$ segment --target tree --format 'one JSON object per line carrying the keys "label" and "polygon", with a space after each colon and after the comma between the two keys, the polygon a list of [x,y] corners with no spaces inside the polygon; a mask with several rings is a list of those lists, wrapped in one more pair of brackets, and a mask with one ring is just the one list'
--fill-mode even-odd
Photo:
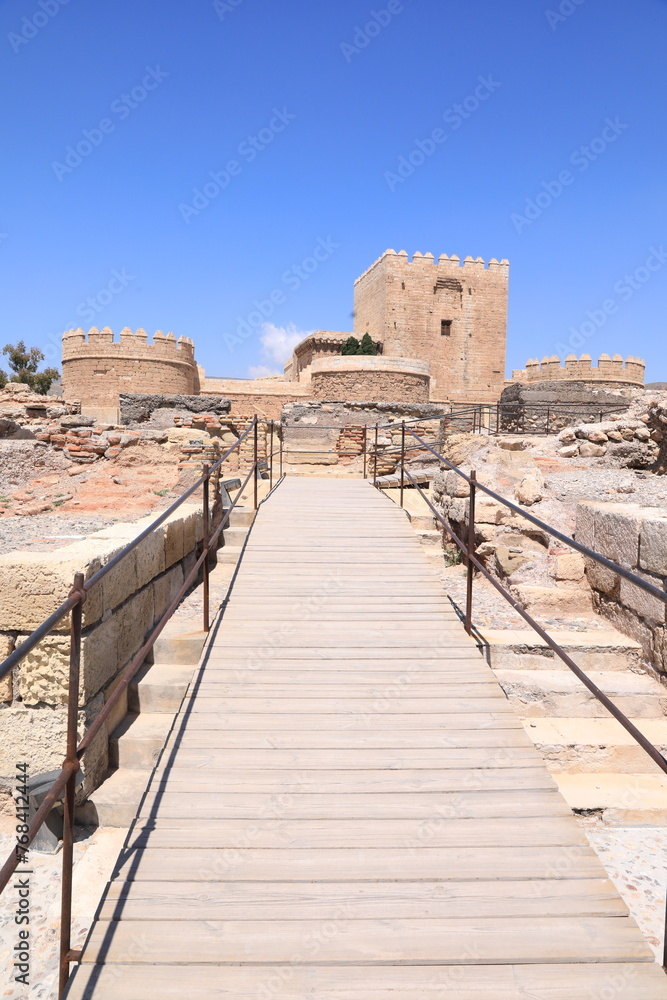
{"label": "tree", "polygon": [[342,346],[341,353],[343,355],[355,355],[360,353],[360,344],[357,338],[353,336],[349,336]]}
{"label": "tree", "polygon": [[7,383],[8,379],[7,378],[7,374],[3,371],[5,370],[0,369],[0,389],[4,388]]}
{"label": "tree", "polygon": [[377,347],[368,333],[365,333],[361,341],[358,353],[362,355],[377,355]]}
{"label": "tree", "polygon": [[34,391],[42,395],[46,395],[53,381],[58,378],[60,373],[56,368],[50,367],[38,372],[39,363],[44,360],[44,353],[37,347],[26,348],[24,341],[20,340],[15,345],[9,344],[4,346],[2,353],[9,356],[9,367],[15,373],[9,378],[12,382],[26,384]]}

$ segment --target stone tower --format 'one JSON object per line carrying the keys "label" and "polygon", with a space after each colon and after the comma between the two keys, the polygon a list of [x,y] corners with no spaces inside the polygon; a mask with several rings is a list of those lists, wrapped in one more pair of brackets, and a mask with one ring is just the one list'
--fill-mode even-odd
{"label": "stone tower", "polygon": [[504,388],[505,372],[509,262],[492,259],[486,267],[482,258],[466,257],[462,263],[457,256],[442,255],[436,263],[433,254],[415,253],[411,262],[406,251],[387,250],[355,283],[355,336],[360,337],[367,332],[383,345],[383,355],[420,359],[429,363],[431,374],[431,400],[438,402],[496,402]]}

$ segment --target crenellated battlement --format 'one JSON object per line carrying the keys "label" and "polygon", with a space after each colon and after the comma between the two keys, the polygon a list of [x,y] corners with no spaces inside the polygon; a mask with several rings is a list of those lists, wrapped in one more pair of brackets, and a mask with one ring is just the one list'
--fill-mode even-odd
{"label": "crenellated battlement", "polygon": [[426,265],[433,265],[439,273],[450,275],[483,271],[494,271],[509,277],[509,260],[492,258],[487,262],[481,257],[466,256],[463,260],[456,254],[450,256],[446,254],[440,255],[437,260],[431,252],[423,253],[415,251],[411,260],[405,249],[398,252],[388,249],[355,281],[355,285],[362,281],[380,264],[412,264],[423,268]]}
{"label": "crenellated battlement", "polygon": [[82,328],[66,330],[62,337],[63,360],[86,357],[97,356],[100,352],[111,357],[143,356],[147,359],[170,359],[190,365],[194,364],[194,343],[192,339],[182,336],[177,339],[172,332],[166,334],[159,330],[155,332],[151,344],[145,330],[140,328],[134,331],[127,327],[122,330],[117,341],[113,332],[108,326],[100,330],[93,326],[87,333]]}
{"label": "crenellated battlement", "polygon": [[544,357],[541,362],[537,359],[529,359],[523,370],[513,370],[511,382],[516,383],[532,383],[540,381],[553,381],[557,380],[580,381],[614,382],[643,387],[645,379],[645,361],[639,357],[629,356],[625,360],[618,353],[611,357],[607,354],[602,354],[599,358],[597,366],[593,365],[590,354],[583,354],[578,358],[572,353],[565,358],[564,366],[558,356]]}
{"label": "crenellated battlement", "polygon": [[194,342],[189,338],[181,337],[177,340],[173,332],[156,331],[150,343],[147,331],[140,328],[135,331],[125,327],[117,340],[111,328],[92,327],[87,333],[81,328],[64,331],[62,342],[63,393],[69,398],[80,400],[84,409],[90,407],[98,410],[118,408],[119,393],[128,392],[190,394],[199,392],[199,376],[194,354]]}

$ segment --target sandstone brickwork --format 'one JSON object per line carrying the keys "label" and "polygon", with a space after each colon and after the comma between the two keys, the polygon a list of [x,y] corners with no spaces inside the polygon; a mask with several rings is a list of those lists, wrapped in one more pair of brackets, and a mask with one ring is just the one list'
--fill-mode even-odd
{"label": "sandstone brickwork", "polygon": [[355,336],[360,337],[367,333],[383,344],[383,354],[418,359],[430,364],[432,400],[462,402],[496,402],[505,384],[505,370],[509,261],[492,259],[486,266],[482,258],[466,257],[462,263],[457,256],[442,255],[436,262],[432,254],[415,253],[411,261],[405,251],[398,253],[388,249],[355,283]]}
{"label": "sandstone brickwork", "polygon": [[92,327],[87,334],[81,329],[66,331],[63,337],[63,397],[80,400],[85,411],[86,407],[117,407],[120,393],[151,393],[196,394],[199,390],[199,379],[192,340],[181,336],[177,342],[173,333],[156,332],[150,345],[145,329],[134,332],[128,328],[122,330],[118,342],[110,328],[99,329]]}
{"label": "sandstone brickwork", "polygon": [[324,401],[352,401],[383,400],[389,402],[429,402],[430,394],[429,364],[410,359],[376,356],[359,356],[343,357],[339,356],[313,361],[311,367],[311,394],[313,398]]}
{"label": "sandstone brickwork", "polygon": [[534,383],[544,381],[570,381],[599,384],[614,388],[621,386],[643,387],[645,382],[645,363],[641,358],[630,356],[624,361],[621,355],[616,354],[612,357],[605,353],[600,356],[597,366],[593,366],[590,354],[582,354],[580,358],[573,354],[566,356],[564,366],[558,356],[544,357],[541,362],[536,359],[530,359],[523,370],[513,370],[511,383]]}

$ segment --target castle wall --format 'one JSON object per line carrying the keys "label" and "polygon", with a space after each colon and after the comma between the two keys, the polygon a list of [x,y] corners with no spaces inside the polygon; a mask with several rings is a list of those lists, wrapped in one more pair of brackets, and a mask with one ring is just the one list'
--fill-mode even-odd
{"label": "castle wall", "polygon": [[416,253],[411,261],[405,252],[388,251],[355,282],[355,335],[360,338],[365,332],[384,343],[384,354],[419,359],[429,363],[431,375],[431,399],[489,402],[498,400],[504,385],[509,264],[492,259],[486,267],[482,259],[441,256],[436,264],[433,255]]}
{"label": "castle wall", "polygon": [[513,370],[510,385],[515,383],[528,384],[545,381],[572,381],[601,384],[613,387],[620,385],[643,387],[645,380],[645,362],[639,358],[630,355],[624,362],[622,356],[616,353],[612,358],[607,354],[601,354],[597,367],[593,366],[591,356],[583,353],[579,359],[573,353],[566,357],[564,366],[557,356],[544,357],[541,363],[535,359],[530,359],[523,370]]}
{"label": "castle wall", "polygon": [[283,378],[240,379],[208,377],[203,376],[200,391],[202,395],[224,396],[231,401],[231,414],[235,416],[252,414],[276,420],[280,419],[281,409],[285,403],[297,401],[311,397],[310,383],[291,382]]}
{"label": "castle wall", "polygon": [[117,409],[120,392],[156,392],[174,394],[196,394],[199,390],[198,373],[194,358],[194,346],[192,341],[182,336],[177,342],[172,332],[166,335],[157,330],[150,345],[146,331],[139,329],[134,333],[128,328],[122,329],[119,341],[115,341],[113,332],[108,328],[100,330],[94,327],[87,334],[81,329],[67,331],[63,336],[63,394],[66,398],[81,400],[83,413],[89,410],[105,410],[111,413]]}
{"label": "castle wall", "polygon": [[318,359],[313,362],[311,369],[310,394],[312,399],[326,402],[335,401],[374,401],[428,403],[430,378],[428,364],[410,359],[381,356],[357,356]]}

